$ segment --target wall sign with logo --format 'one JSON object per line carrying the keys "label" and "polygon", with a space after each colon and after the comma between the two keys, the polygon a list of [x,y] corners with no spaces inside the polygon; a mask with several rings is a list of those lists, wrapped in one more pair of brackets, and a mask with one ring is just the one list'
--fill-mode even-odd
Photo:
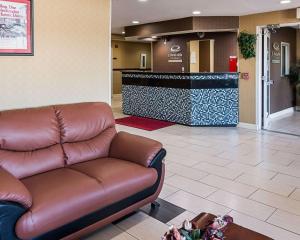
{"label": "wall sign with logo", "polygon": [[182,63],[183,61],[183,56],[181,46],[177,45],[172,45],[170,48],[168,55],[168,62],[171,63]]}
{"label": "wall sign with logo", "polygon": [[271,60],[272,64],[280,64],[281,62],[281,50],[280,43],[276,42],[274,42],[272,46],[271,56]]}

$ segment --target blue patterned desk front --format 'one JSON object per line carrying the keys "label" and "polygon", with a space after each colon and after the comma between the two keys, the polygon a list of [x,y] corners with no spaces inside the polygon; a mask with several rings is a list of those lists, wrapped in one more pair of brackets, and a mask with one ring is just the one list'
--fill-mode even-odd
{"label": "blue patterned desk front", "polygon": [[239,121],[239,106],[238,101],[239,97],[238,84],[238,73],[197,73],[183,74],[149,73],[131,72],[129,73],[123,73],[123,85],[122,89],[123,97],[123,110],[124,114],[146,117],[174,122],[186,125],[197,126],[236,126]]}

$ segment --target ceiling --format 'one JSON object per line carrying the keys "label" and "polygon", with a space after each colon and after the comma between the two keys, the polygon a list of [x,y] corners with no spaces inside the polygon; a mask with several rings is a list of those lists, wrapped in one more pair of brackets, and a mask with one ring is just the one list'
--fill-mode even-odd
{"label": "ceiling", "polygon": [[137,0],[112,0],[112,33],[120,34],[123,31],[123,27],[133,25],[132,20],[138,20],[141,24],[145,23],[161,21],[192,16],[192,12],[197,10],[201,11],[201,16],[238,16],[250,14],[286,9],[300,7],[300,0],[292,0],[292,2],[288,4],[280,4],[280,0],[149,0],[145,2],[140,2]]}

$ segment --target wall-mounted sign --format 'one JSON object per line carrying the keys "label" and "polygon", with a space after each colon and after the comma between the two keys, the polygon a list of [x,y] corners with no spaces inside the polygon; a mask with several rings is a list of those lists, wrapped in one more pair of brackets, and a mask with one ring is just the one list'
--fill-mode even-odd
{"label": "wall-mounted sign", "polygon": [[271,63],[274,64],[280,64],[281,60],[281,47],[280,43],[276,42],[275,41],[272,45],[271,58]]}
{"label": "wall-mounted sign", "polygon": [[273,59],[272,62],[272,64],[280,64],[281,62],[281,61],[277,59]]}
{"label": "wall-mounted sign", "polygon": [[181,52],[181,47],[178,45],[173,45],[170,50],[171,50],[172,53],[176,53]]}
{"label": "wall-mounted sign", "polygon": [[241,79],[245,80],[249,80],[250,78],[249,73],[247,72],[243,72],[245,73],[241,73]]}
{"label": "wall-mounted sign", "polygon": [[279,50],[280,52],[280,44],[278,42],[274,42],[273,45],[273,49],[278,52]]}
{"label": "wall-mounted sign", "polygon": [[33,42],[32,35],[33,31],[32,8],[32,0],[0,0],[0,55],[33,55]]}
{"label": "wall-mounted sign", "polygon": [[177,45],[172,45],[170,48],[170,50],[168,54],[168,62],[171,63],[182,63],[183,61],[183,56],[181,46]]}
{"label": "wall-mounted sign", "polygon": [[190,55],[190,64],[197,64],[197,55],[195,51],[192,51]]}

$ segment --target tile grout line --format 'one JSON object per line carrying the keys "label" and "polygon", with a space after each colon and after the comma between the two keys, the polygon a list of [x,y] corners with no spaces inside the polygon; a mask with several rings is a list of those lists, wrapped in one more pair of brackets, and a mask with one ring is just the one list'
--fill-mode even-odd
{"label": "tile grout line", "polygon": [[268,223],[268,220],[276,213],[274,212],[278,212],[276,211],[280,209],[276,208],[275,209],[265,221],[266,222]]}
{"label": "tile grout line", "polygon": [[119,227],[118,225],[113,225],[116,227],[124,233],[126,233],[132,237],[137,240],[141,240],[140,239],[128,232],[126,231],[128,230],[125,230]]}
{"label": "tile grout line", "polygon": [[294,234],[299,235],[300,237],[300,234],[297,233],[292,231],[276,225],[272,223],[263,221],[252,216],[248,214],[244,213],[240,211],[234,210],[234,208],[231,212],[235,211],[236,212],[240,214],[245,215],[258,221],[263,222],[272,226],[280,229],[291,233]]}
{"label": "tile grout line", "polygon": [[[201,180],[198,181],[201,183],[207,185],[211,187],[217,188],[217,191],[214,192],[214,193],[218,191],[220,191],[218,190],[224,191],[228,193],[233,194],[240,197],[247,198],[252,194],[252,193],[247,197],[242,195],[236,194],[238,193],[231,192],[223,188],[217,187],[204,182],[201,182]],[[225,180],[230,181],[234,184],[239,184],[254,188],[255,188],[254,192],[253,193],[257,191],[258,190],[260,189],[258,187],[254,187],[254,186],[243,183],[241,183],[237,181],[230,180],[225,178]],[[216,175],[210,174],[207,176],[213,176],[218,177],[222,178],[221,177]],[[214,194],[210,194],[207,198],[212,195]]]}
{"label": "tile grout line", "polygon": [[180,191],[184,191],[181,189],[179,189],[177,190],[164,198],[161,198],[166,201],[168,201],[166,199],[172,196]]}
{"label": "tile grout line", "polygon": [[[237,179],[243,175],[246,174],[244,171],[242,173],[232,180],[232,181],[236,182]],[[249,186],[250,186],[250,185],[249,184]]]}
{"label": "tile grout line", "polygon": [[251,199],[252,196],[260,190],[262,189],[258,188],[254,191],[254,192],[249,195],[246,199],[252,200],[254,199]]}
{"label": "tile grout line", "polygon": [[[300,217],[300,212],[299,214],[295,214],[295,213],[288,210],[287,210],[280,208],[279,208],[275,206],[269,205],[263,202],[261,202],[255,199],[251,198],[248,199],[257,203],[259,203],[263,205],[267,206],[271,208],[273,208],[289,213],[293,215],[298,216]],[[266,192],[282,197],[284,196],[278,194],[267,191]],[[286,197],[285,196],[286,200],[290,200],[297,201],[297,200],[290,199]],[[264,191],[266,190],[260,189],[258,190],[262,190]]]}
{"label": "tile grout line", "polygon": [[[221,204],[215,201],[208,199],[206,199],[214,203],[225,207],[231,209],[235,211],[238,211],[234,209],[232,209],[232,208],[227,206],[223,204]],[[264,222],[264,220],[263,220],[250,215],[248,216],[252,216],[251,217]],[[265,206],[267,206],[267,205],[254,201],[255,202],[261,204]],[[247,213],[244,213],[240,211],[241,213],[245,214]],[[244,199],[247,200],[252,200],[250,199]],[[234,193],[233,195],[235,195]],[[238,196],[237,194],[236,196]],[[272,208],[274,208],[273,206]]]}
{"label": "tile grout line", "polygon": [[278,177],[279,173],[280,172],[276,172],[276,174],[272,177],[270,179],[272,182],[276,177],[277,175]]}
{"label": "tile grout line", "polygon": [[294,193],[296,192],[297,188],[295,186],[294,189],[288,196],[288,198],[293,200],[295,199],[290,198],[293,194]]}

